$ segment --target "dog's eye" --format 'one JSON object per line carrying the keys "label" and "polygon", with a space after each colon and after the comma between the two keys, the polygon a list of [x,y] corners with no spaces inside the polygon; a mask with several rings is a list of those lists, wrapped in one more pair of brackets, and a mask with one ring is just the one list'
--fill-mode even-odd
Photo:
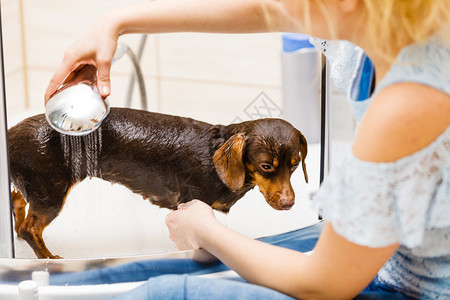
{"label": "dog's eye", "polygon": [[262,163],[261,165],[260,163],[260,168],[265,172],[272,172],[274,171],[274,167],[270,164],[266,163]]}
{"label": "dog's eye", "polygon": [[299,165],[299,163],[297,163],[291,167],[291,170],[292,172],[296,170]]}

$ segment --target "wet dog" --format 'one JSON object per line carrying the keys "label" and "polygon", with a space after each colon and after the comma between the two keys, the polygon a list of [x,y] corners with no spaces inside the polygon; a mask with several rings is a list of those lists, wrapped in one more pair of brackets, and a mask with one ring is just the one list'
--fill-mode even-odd
{"label": "wet dog", "polygon": [[[307,181],[305,162],[308,146],[305,137],[289,123],[280,119],[263,119],[228,125],[214,125],[187,118],[123,108],[112,108],[110,113],[97,131],[85,136],[69,136],[58,133],[49,126],[44,115],[32,116],[8,130],[11,180],[13,185],[12,200],[16,233],[31,246],[38,258],[58,258],[47,249],[42,237],[43,229],[57,217],[71,188],[77,183],[88,177],[97,177],[110,182],[121,184],[158,206],[175,210],[178,204],[195,199],[200,199],[215,209],[226,213],[247,192],[257,185],[270,206],[278,210],[291,209],[295,196],[290,181],[291,175],[300,163]],[[30,204],[25,215],[26,202]]]}

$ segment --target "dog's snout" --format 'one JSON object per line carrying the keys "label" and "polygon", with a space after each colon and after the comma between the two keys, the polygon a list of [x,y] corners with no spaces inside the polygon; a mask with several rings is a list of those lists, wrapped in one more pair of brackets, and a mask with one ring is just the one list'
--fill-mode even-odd
{"label": "dog's snout", "polygon": [[291,209],[295,202],[295,194],[293,190],[291,185],[286,186],[283,190],[279,195],[279,204],[282,210],[287,210]]}
{"label": "dog's snout", "polygon": [[280,202],[280,206],[282,210],[287,210],[291,209],[295,202],[294,201],[294,197],[283,197],[285,198],[281,198],[279,202]]}
{"label": "dog's snout", "polygon": [[278,191],[272,194],[265,195],[266,197],[266,201],[274,208],[278,210],[288,210],[292,208],[292,207],[295,203],[295,195],[292,189],[288,189],[283,191]]}

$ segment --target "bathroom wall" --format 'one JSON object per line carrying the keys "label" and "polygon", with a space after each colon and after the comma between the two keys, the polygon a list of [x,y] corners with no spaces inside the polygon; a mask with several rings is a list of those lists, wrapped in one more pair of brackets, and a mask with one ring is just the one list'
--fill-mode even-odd
{"label": "bathroom wall", "polygon": [[[282,109],[280,50],[281,52],[281,33],[232,35],[222,34],[175,33],[171,34],[155,34],[148,37],[141,65],[145,79],[150,110],[191,117],[214,123],[229,123],[235,121],[261,117],[279,117]],[[62,59],[65,50],[99,17],[106,11],[141,2],[141,0],[79,0],[75,1],[33,0],[1,0],[6,81],[7,105],[11,124],[25,115],[43,112],[43,98],[48,82]],[[129,58],[124,57],[112,67],[112,92],[110,99],[112,106],[124,106],[132,67]],[[349,138],[354,124],[347,107],[340,94],[336,92],[334,96],[333,108],[339,114],[339,118],[333,118],[333,134],[339,138]],[[136,52],[141,35],[128,35],[120,38]],[[135,87],[132,105],[139,108],[139,96]]]}
{"label": "bathroom wall", "polygon": [[[149,36],[141,65],[145,77],[150,110],[158,111],[171,114],[184,115],[216,123],[229,123],[238,117],[242,119],[249,118],[244,109],[260,96],[266,97],[277,106],[281,108],[280,53],[280,34],[245,34],[241,35],[181,33],[174,34],[158,34]],[[61,61],[64,52],[87,28],[92,22],[106,11],[143,1],[101,0],[58,1],[44,0],[1,0],[5,48],[6,86],[9,112],[13,114],[22,112],[27,108],[34,112],[43,111],[43,98],[46,87],[53,73]],[[124,104],[132,67],[128,58],[124,57],[112,67],[112,93],[110,99],[113,106],[120,106]],[[136,51],[141,35],[129,35],[120,39]],[[138,93],[136,89],[133,105],[139,107]]]}

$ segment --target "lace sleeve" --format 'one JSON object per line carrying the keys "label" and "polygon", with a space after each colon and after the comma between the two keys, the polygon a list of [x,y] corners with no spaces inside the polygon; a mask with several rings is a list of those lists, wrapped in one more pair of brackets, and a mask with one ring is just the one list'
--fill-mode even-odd
{"label": "lace sleeve", "polygon": [[330,71],[330,76],[332,79],[335,87],[344,93],[349,94],[351,84],[356,76],[356,73],[362,57],[364,53],[362,49],[347,41],[325,40],[312,37],[310,38],[310,42],[325,55],[331,66]]}
{"label": "lace sleeve", "polygon": [[373,247],[383,247],[397,242],[410,248],[418,246],[422,243],[425,231],[429,229],[450,227],[450,126],[440,137],[427,147],[409,156],[392,163],[375,163],[358,160],[350,151],[336,168],[328,176],[314,200],[314,205],[321,208],[325,219],[331,221],[336,232],[350,241],[361,245]]}

